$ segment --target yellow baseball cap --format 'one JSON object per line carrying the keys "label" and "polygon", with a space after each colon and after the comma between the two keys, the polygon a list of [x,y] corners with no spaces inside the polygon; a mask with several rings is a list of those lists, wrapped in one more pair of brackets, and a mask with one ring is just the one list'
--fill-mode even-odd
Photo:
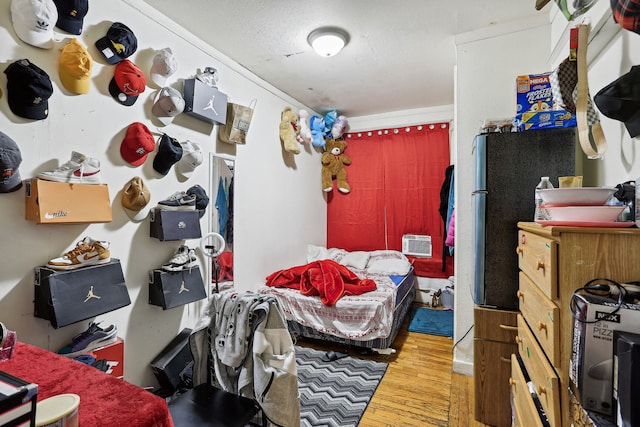
{"label": "yellow baseball cap", "polygon": [[125,212],[133,221],[141,221],[148,216],[150,209],[150,205],[151,195],[148,189],[140,177],[136,176],[124,185],[122,196],[122,205]]}
{"label": "yellow baseball cap", "polygon": [[79,94],[84,94],[89,93],[91,72],[93,61],[86,48],[74,38],[61,49],[61,53],[59,59],[59,74],[61,82],[65,88],[74,93]]}

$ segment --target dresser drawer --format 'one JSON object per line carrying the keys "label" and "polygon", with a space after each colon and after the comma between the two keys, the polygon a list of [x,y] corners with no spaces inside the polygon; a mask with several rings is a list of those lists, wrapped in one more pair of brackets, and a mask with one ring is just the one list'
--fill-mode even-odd
{"label": "dresser drawer", "polygon": [[503,342],[513,344],[517,331],[517,311],[502,310],[480,307],[474,307],[474,332],[475,338],[480,339]]}
{"label": "dresser drawer", "polygon": [[557,274],[557,245],[555,241],[525,231],[519,230],[518,235],[518,244],[517,248],[519,268],[527,274],[529,278],[533,281],[548,298],[553,300],[558,297]]}
{"label": "dresser drawer", "polygon": [[529,391],[526,379],[521,369],[516,354],[511,354],[511,377],[510,379],[511,393],[513,397],[513,412],[515,416],[515,420],[514,427],[544,427],[532,397]]}
{"label": "dresser drawer", "polygon": [[560,309],[540,291],[540,290],[524,273],[519,272],[519,289],[518,293],[519,307],[522,314],[539,343],[554,366],[560,366]]}
{"label": "dresser drawer", "polygon": [[561,427],[560,398],[560,385],[558,376],[546,357],[526,323],[522,315],[518,315],[518,335],[516,339],[519,354],[523,361],[530,378],[537,393],[540,401],[548,417],[551,427]]}

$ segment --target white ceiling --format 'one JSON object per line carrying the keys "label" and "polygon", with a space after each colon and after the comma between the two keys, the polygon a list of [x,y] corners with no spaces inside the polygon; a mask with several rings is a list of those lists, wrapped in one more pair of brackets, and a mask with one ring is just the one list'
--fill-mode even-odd
{"label": "white ceiling", "polygon": [[[400,0],[396,1],[366,0],[190,0],[179,2],[172,0],[143,0],[264,80],[321,114],[333,109],[348,117],[411,109],[450,105],[454,102],[453,79],[455,56],[454,36],[507,21],[526,18],[548,11],[549,5],[541,11],[535,11],[535,0]],[[336,26],[348,31],[350,41],[343,51],[335,57],[323,58],[314,53],[306,40],[312,30],[324,26]],[[220,75],[220,84],[224,87],[224,76]]]}

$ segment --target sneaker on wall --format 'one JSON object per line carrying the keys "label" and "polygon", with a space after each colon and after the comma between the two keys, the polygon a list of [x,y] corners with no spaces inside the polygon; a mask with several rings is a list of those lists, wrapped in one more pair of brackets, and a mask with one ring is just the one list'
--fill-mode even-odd
{"label": "sneaker on wall", "polygon": [[92,265],[105,264],[110,262],[110,243],[106,241],[101,241],[95,240],[89,237],[85,237],[84,239],[77,243],[76,247],[62,256],[48,261],[47,267],[56,270],[72,270]]}
{"label": "sneaker on wall", "polygon": [[105,328],[101,328],[96,322],[90,322],[89,327],[83,332],[77,335],[73,338],[71,343],[65,346],[57,352],[58,354],[72,358],[88,352],[105,346],[114,343],[117,339],[117,327],[114,325],[110,325]]}
{"label": "sneaker on wall", "polygon": [[192,211],[196,210],[196,200],[195,196],[188,194],[184,191],[180,191],[175,193],[168,198],[157,203],[157,208],[164,210],[181,211]]}
{"label": "sneaker on wall", "polygon": [[162,270],[170,272],[177,272],[189,269],[195,267],[197,264],[197,258],[195,254],[195,250],[190,248],[185,245],[181,245],[176,251],[172,257],[169,261],[162,265]]}
{"label": "sneaker on wall", "polygon": [[70,160],[52,171],[38,173],[37,178],[50,181],[70,183],[95,184],[101,184],[102,180],[101,176],[100,163],[97,159],[88,157],[81,153],[73,151]]}

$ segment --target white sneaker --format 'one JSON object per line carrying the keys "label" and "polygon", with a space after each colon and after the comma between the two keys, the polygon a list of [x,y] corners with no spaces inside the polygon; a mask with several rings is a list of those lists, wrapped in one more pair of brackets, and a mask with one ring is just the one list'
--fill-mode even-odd
{"label": "white sneaker", "polygon": [[83,240],[77,243],[76,248],[66,253],[61,257],[48,261],[47,267],[56,270],[72,270],[92,265],[106,264],[110,262],[110,243],[106,241],[98,241],[86,236]]}
{"label": "white sneaker", "polygon": [[100,162],[94,158],[90,158],[79,152],[73,151],[70,160],[53,171],[38,173],[37,178],[51,181],[72,183],[95,184],[102,184],[100,166]]}
{"label": "white sneaker", "polygon": [[195,267],[197,264],[197,258],[194,249],[189,248],[185,245],[181,245],[176,251],[170,260],[166,263],[161,266],[164,271],[174,272],[186,270]]}

